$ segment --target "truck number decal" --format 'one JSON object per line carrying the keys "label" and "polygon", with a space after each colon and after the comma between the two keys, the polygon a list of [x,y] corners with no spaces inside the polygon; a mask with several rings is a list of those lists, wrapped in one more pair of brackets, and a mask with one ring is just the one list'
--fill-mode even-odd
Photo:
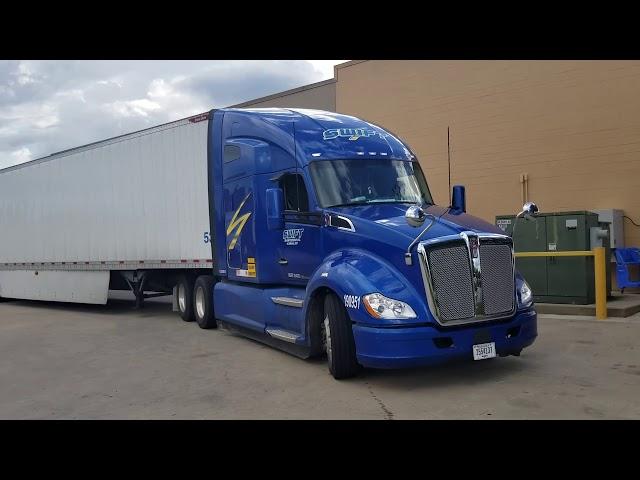
{"label": "truck number decal", "polygon": [[204,242],[205,244],[210,242],[210,236],[209,232],[204,232]]}
{"label": "truck number decal", "polygon": [[355,309],[359,309],[360,303],[360,297],[355,295],[350,295],[346,294],[344,295],[344,299],[345,307],[348,308]]}

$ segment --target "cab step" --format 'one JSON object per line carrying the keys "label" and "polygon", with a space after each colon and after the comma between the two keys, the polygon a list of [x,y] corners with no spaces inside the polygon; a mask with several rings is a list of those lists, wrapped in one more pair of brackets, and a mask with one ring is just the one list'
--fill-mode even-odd
{"label": "cab step", "polygon": [[304,300],[302,299],[291,297],[271,297],[271,299],[275,304],[293,307],[298,308],[302,308],[304,304]]}
{"label": "cab step", "polygon": [[303,337],[296,333],[281,329],[275,328],[266,328],[266,333],[272,337],[283,341],[291,343],[295,343],[299,339]]}

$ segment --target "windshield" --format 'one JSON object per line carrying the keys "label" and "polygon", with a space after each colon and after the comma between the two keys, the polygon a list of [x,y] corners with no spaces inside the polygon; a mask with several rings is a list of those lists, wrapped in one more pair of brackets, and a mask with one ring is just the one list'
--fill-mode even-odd
{"label": "windshield", "polygon": [[399,161],[386,159],[353,159],[349,160],[317,161],[310,164],[310,171],[316,192],[319,205],[324,208],[340,206],[361,205],[380,203],[409,203],[432,204],[432,199],[424,176],[418,162]]}

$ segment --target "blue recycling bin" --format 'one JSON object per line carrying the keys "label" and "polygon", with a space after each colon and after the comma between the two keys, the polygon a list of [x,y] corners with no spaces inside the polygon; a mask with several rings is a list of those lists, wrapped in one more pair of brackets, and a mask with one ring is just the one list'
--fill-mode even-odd
{"label": "blue recycling bin", "polygon": [[631,280],[629,268],[631,266],[640,266],[640,248],[619,248],[615,249],[616,267],[616,277],[618,286],[623,294],[626,287],[640,287],[640,280]]}

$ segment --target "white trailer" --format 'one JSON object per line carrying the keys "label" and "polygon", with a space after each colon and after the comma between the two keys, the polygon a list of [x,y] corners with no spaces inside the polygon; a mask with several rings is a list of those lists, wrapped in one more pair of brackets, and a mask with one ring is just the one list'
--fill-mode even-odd
{"label": "white trailer", "polygon": [[210,235],[207,154],[207,113],[178,121],[61,152],[19,165],[0,170],[0,297],[9,298],[104,304],[107,300],[108,289],[132,289],[140,306],[146,291],[169,294],[180,276],[191,275],[212,267]]}

